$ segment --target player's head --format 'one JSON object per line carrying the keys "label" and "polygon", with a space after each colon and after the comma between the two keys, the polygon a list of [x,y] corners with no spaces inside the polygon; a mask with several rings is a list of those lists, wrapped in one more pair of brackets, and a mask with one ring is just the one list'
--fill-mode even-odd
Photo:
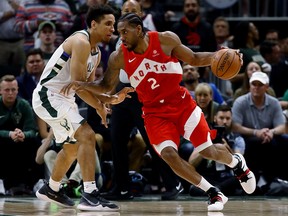
{"label": "player's head", "polygon": [[97,35],[97,39],[99,37],[101,42],[109,42],[114,31],[114,27],[115,21],[114,12],[115,12],[110,6],[106,5],[96,5],[94,6],[89,8],[89,9],[86,15],[86,23],[89,30],[90,34],[95,35],[93,34]]}
{"label": "player's head", "polygon": [[118,34],[119,32],[123,45],[127,47],[128,50],[133,50],[136,48],[139,39],[144,39],[145,35],[145,31],[143,25],[142,19],[137,14],[133,13],[127,13],[119,18],[117,26]]}
{"label": "player's head", "polygon": [[110,15],[114,16],[115,11],[109,6],[107,5],[97,5],[89,7],[89,9],[86,15],[86,23],[88,28],[91,28],[93,20],[94,22],[100,23],[104,18],[105,20],[105,15]]}

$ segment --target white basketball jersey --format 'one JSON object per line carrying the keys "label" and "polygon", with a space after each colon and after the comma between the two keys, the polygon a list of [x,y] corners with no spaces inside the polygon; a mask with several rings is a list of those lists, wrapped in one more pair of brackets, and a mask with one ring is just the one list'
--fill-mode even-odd
{"label": "white basketball jersey", "polygon": [[[46,87],[50,91],[58,94],[63,87],[71,82],[71,77],[70,66],[71,56],[64,51],[63,46],[63,42],[56,50],[53,55],[47,63],[45,67],[40,80],[38,84],[38,88]],[[90,76],[99,61],[100,53],[100,48],[96,47],[97,52],[89,55],[87,62],[87,66],[86,79]],[[87,35],[88,41],[90,36],[88,32],[84,30],[73,33],[82,33]],[[72,89],[69,93],[68,98],[74,97],[75,93]]]}

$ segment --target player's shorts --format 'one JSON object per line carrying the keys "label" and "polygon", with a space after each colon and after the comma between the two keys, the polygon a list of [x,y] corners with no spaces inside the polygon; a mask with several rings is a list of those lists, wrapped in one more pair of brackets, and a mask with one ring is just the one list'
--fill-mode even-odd
{"label": "player's shorts", "polygon": [[[180,136],[182,135],[185,139],[190,140],[194,147],[196,151],[200,151],[212,145],[212,142],[210,136],[210,129],[206,121],[203,113],[201,109],[197,106],[194,108],[187,105],[185,108],[179,107],[178,111],[177,111],[169,116],[166,112],[166,116],[160,115],[151,115],[145,116],[145,125],[148,136],[151,143],[157,152],[160,153],[168,145],[173,147],[177,150],[180,143]],[[173,142],[166,142],[171,141]]]}
{"label": "player's shorts", "polygon": [[51,92],[43,86],[41,90],[37,89],[34,90],[33,95],[32,105],[35,112],[40,118],[50,125],[53,131],[57,144],[62,144],[67,142],[70,143],[75,143],[76,141],[74,135],[78,128],[86,121],[79,113],[77,105],[73,99],[69,99],[60,94]]}

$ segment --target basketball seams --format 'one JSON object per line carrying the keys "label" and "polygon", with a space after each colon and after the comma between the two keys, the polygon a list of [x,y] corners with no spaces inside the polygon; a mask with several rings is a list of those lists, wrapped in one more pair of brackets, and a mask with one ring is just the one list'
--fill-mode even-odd
{"label": "basketball seams", "polygon": [[234,61],[236,53],[234,52],[230,52],[230,50],[228,50],[224,53],[226,54],[227,53],[231,53],[233,55],[233,59],[231,60],[229,65],[225,71],[222,75],[221,77],[227,73],[227,72],[230,68]]}
{"label": "basketball seams", "polygon": [[[211,69],[214,74],[218,77],[224,80],[227,80],[232,78],[236,76],[238,73],[241,67],[240,57],[239,60],[239,62],[236,56],[239,55],[233,50],[228,48],[226,49],[225,49],[217,51],[217,52],[211,61]],[[219,73],[222,72],[221,74]]]}

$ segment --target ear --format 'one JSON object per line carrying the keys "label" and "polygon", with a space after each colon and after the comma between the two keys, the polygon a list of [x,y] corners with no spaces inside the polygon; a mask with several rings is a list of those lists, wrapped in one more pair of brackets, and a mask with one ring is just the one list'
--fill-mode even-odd
{"label": "ear", "polygon": [[141,37],[143,33],[142,34],[143,30],[142,32],[142,28],[139,24],[136,28],[137,33],[136,31],[138,37]]}
{"label": "ear", "polygon": [[214,122],[215,124],[217,122],[217,118],[215,114],[213,118]]}
{"label": "ear", "polygon": [[91,27],[92,29],[96,28],[98,23],[94,20],[92,20],[91,23]]}

